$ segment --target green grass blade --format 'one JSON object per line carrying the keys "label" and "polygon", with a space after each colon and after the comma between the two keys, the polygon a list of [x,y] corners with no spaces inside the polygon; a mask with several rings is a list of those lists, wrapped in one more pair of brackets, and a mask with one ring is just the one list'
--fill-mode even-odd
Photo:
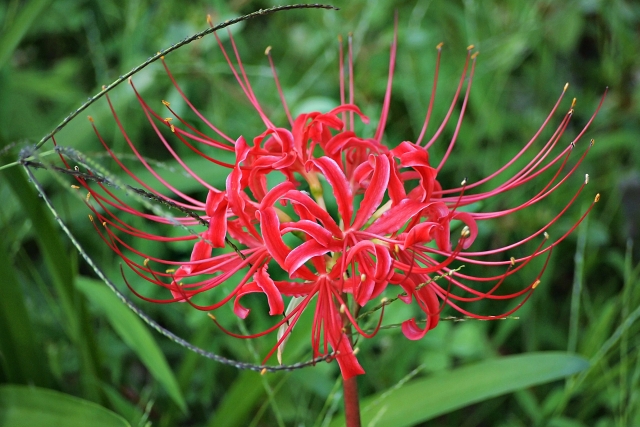
{"label": "green grass blade", "polygon": [[4,426],[19,427],[48,426],[83,427],[89,426],[96,427],[127,427],[131,426],[123,418],[99,405],[70,395],[51,390],[33,387],[19,386],[1,386],[0,391],[0,424]]}
{"label": "green grass blade", "polygon": [[239,426],[246,425],[248,420],[252,415],[251,409],[253,408],[258,400],[265,397],[265,390],[262,386],[260,376],[254,372],[248,371],[243,371],[235,380],[232,387],[227,390],[222,401],[213,415],[208,421],[207,426],[211,427],[224,425],[225,426]]}
{"label": "green grass blade", "polygon": [[[375,423],[376,427],[392,426],[396,427],[409,426],[422,422],[463,407],[524,388],[553,381],[584,370],[589,366],[588,362],[579,356],[558,352],[534,353],[493,359],[410,382],[399,388],[390,390],[363,400],[361,405],[363,426]],[[333,427],[344,425],[344,417],[342,416],[329,424]]]}
{"label": "green grass blade", "polygon": [[38,16],[46,7],[50,2],[50,0],[32,0],[22,9],[9,28],[1,35],[0,40],[3,40],[0,44],[0,70],[4,66],[22,39]]}
{"label": "green grass blade", "polygon": [[187,409],[186,404],[175,377],[167,361],[152,335],[140,319],[123,304],[116,295],[99,281],[80,276],[75,284],[78,288],[107,319],[116,332],[121,338],[136,354],[154,377],[162,386],[184,413]]}
{"label": "green grass blade", "polygon": [[[3,273],[0,277],[0,288],[2,292],[2,298],[0,298],[0,343],[0,363],[4,372],[6,381],[13,383],[43,386],[49,385],[51,378],[42,361],[41,355],[43,351],[39,342],[37,341],[18,281],[17,276],[12,268],[5,268]],[[9,262],[9,255],[4,246],[0,244],[0,258]]]}
{"label": "green grass blade", "polygon": [[61,320],[67,334],[77,347],[83,373],[82,378],[85,398],[95,401],[101,401],[102,393],[99,387],[99,359],[90,320],[87,315],[84,299],[78,298],[78,294],[73,285],[77,270],[63,242],[58,228],[45,209],[45,205],[35,192],[21,170],[17,168],[9,168],[2,171],[14,194],[21,205],[25,218],[31,218],[31,225],[54,288],[64,316]]}

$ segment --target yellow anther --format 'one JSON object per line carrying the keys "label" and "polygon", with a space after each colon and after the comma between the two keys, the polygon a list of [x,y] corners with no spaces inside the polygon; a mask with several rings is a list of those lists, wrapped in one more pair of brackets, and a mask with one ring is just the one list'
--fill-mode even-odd
{"label": "yellow anther", "polygon": [[213,314],[209,313],[207,313],[208,317],[209,317],[213,320],[214,320],[215,322],[216,318]]}
{"label": "yellow anther", "polygon": [[150,260],[148,259],[150,258],[146,258],[143,262],[143,264],[146,268],[147,267]]}
{"label": "yellow anther", "polygon": [[90,214],[88,216],[91,222],[95,221],[94,220],[93,216]]}
{"label": "yellow anther", "polygon": [[173,273],[177,270],[173,269],[166,269],[165,272],[168,273]]}
{"label": "yellow anther", "polygon": [[441,50],[444,44],[443,42],[440,42],[436,47],[437,50]]}
{"label": "yellow anther", "polygon": [[102,222],[103,227],[107,228],[105,227],[107,227],[107,222],[105,221]]}
{"label": "yellow anther", "polygon": [[515,266],[516,260],[514,257],[511,257],[510,260],[512,266]]}
{"label": "yellow anther", "polygon": [[575,98],[573,98],[571,106],[572,111],[577,101],[577,99]]}
{"label": "yellow anther", "polygon": [[160,55],[160,59],[164,61],[165,57],[163,54],[161,57]]}
{"label": "yellow anther", "polygon": [[339,309],[340,313],[345,313],[346,309],[346,308],[345,304],[341,304],[340,308]]}
{"label": "yellow anther", "polygon": [[164,122],[168,124],[174,119],[170,117],[167,118],[163,119]]}
{"label": "yellow anther", "polygon": [[341,332],[346,334],[347,330],[344,326],[342,329],[341,327]]}
{"label": "yellow anther", "polygon": [[472,44],[473,45],[469,45],[467,48],[468,52],[469,51],[473,49],[474,49],[475,46]]}
{"label": "yellow anther", "polygon": [[212,18],[210,14],[208,14],[206,20],[207,18],[207,22],[209,26],[213,27],[213,25]]}
{"label": "yellow anther", "polygon": [[388,300],[388,298],[387,297],[383,297],[381,300],[381,304],[385,304]]}
{"label": "yellow anther", "polygon": [[74,165],[74,169],[77,173],[79,171],[79,167],[76,165],[75,167]]}
{"label": "yellow anther", "polygon": [[544,232],[544,238],[548,240],[550,237],[548,233],[546,232]]}
{"label": "yellow anther", "polygon": [[267,368],[263,368],[260,372],[261,375],[265,375],[267,372]]}
{"label": "yellow anther", "polygon": [[102,91],[105,91],[107,87],[106,85],[102,85],[101,87]]}
{"label": "yellow anther", "polygon": [[128,83],[131,84],[132,84],[132,77],[130,77],[132,76],[128,77]]}
{"label": "yellow anther", "polygon": [[360,280],[363,282],[365,281],[367,277],[366,274],[362,273],[360,276]]}
{"label": "yellow anther", "polygon": [[164,100],[161,101],[164,106],[169,107],[170,105],[170,103],[168,101]]}
{"label": "yellow anther", "polygon": [[175,133],[175,128],[173,124],[170,124],[170,128],[171,132]]}
{"label": "yellow anther", "polygon": [[359,347],[355,348],[353,351],[353,355],[357,355],[358,354],[360,350]]}
{"label": "yellow anther", "polygon": [[533,283],[532,288],[533,289],[534,289],[540,284],[540,280],[537,280]]}
{"label": "yellow anther", "polygon": [[593,146],[595,144],[595,140],[593,139],[591,139],[590,142],[590,146]]}
{"label": "yellow anther", "polygon": [[600,194],[598,193],[595,197],[594,201],[595,203],[599,202],[600,198]]}
{"label": "yellow anther", "polygon": [[72,190],[73,189],[77,189],[75,190],[80,189],[80,187],[76,185],[71,185]]}
{"label": "yellow anther", "polygon": [[341,35],[338,35],[338,40],[341,44],[343,41],[343,39]]}
{"label": "yellow anther", "polygon": [[472,60],[475,60],[479,54],[479,52],[476,52],[472,54],[471,57]]}
{"label": "yellow anther", "polygon": [[462,183],[459,185],[464,186],[467,184],[467,180],[465,177],[461,182]]}
{"label": "yellow anther", "polygon": [[468,238],[470,235],[470,231],[468,226],[464,226],[464,227],[461,232],[461,237],[464,238]]}
{"label": "yellow anther", "polygon": [[567,88],[568,90],[569,84],[568,82],[564,85],[563,92],[566,92]]}
{"label": "yellow anther", "polygon": [[585,174],[585,184],[588,184],[589,180],[589,174]]}
{"label": "yellow anther", "polygon": [[265,49],[265,55],[269,55],[272,48],[273,47],[269,46]]}
{"label": "yellow anther", "polygon": [[88,202],[91,197],[91,193],[89,191],[86,196],[85,201]]}

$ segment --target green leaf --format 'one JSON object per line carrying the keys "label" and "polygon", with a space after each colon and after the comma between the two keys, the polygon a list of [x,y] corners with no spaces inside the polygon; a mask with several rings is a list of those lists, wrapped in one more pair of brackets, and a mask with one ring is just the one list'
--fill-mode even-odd
{"label": "green leaf", "polygon": [[257,401],[265,398],[265,390],[261,383],[261,379],[259,375],[252,371],[245,370],[234,380],[233,385],[226,390],[223,400],[212,415],[207,424],[209,426],[219,426],[223,425],[229,427],[247,425],[247,419],[253,416],[252,408],[254,408]]}
{"label": "green leaf", "polygon": [[46,7],[50,2],[50,0],[32,0],[23,8],[7,30],[2,34],[0,48],[0,69],[2,68],[39,15]]}
{"label": "green leaf", "polygon": [[[366,426],[375,420],[375,427],[392,426],[396,427],[409,426],[422,422],[463,407],[524,388],[549,382],[574,374],[589,367],[588,361],[578,356],[560,352],[548,352],[544,353],[533,353],[492,359],[421,379],[411,381],[396,389],[392,389],[366,399],[361,403],[362,413],[362,425]],[[331,422],[331,427],[344,425],[344,415]]]}
{"label": "green leaf", "polygon": [[137,355],[153,376],[162,386],[183,412],[187,411],[186,404],[175,377],[167,361],[152,335],[142,321],[121,302],[116,295],[99,281],[80,276],[77,280],[76,284],[78,288],[108,320],[111,325],[120,337]]}
{"label": "green leaf", "polygon": [[60,236],[59,228],[47,210],[42,200],[32,188],[23,171],[16,167],[3,169],[2,175],[21,204],[23,217],[29,219],[46,267],[57,296],[62,315],[61,323],[69,336],[76,346],[81,364],[82,373],[80,378],[83,388],[83,396],[94,401],[100,401],[102,397],[98,386],[100,379],[100,372],[98,367],[100,363],[90,321],[86,313],[85,300],[78,297],[77,291],[73,285],[75,275],[77,270],[73,261],[74,253],[70,254]]}
{"label": "green leaf", "polygon": [[[42,347],[33,329],[32,323],[27,309],[20,284],[13,268],[5,268],[0,278],[0,290],[2,290],[2,298],[0,298],[0,331],[0,369],[5,375],[7,380],[12,383],[33,384],[44,386],[51,382],[50,375],[41,361]],[[0,259],[11,262],[9,255],[4,246],[0,244]]]}
{"label": "green leaf", "polygon": [[47,389],[23,386],[8,385],[0,387],[0,425],[10,427],[54,426],[77,427],[91,426],[96,427],[124,427],[131,426],[123,418],[99,405],[70,395]]}

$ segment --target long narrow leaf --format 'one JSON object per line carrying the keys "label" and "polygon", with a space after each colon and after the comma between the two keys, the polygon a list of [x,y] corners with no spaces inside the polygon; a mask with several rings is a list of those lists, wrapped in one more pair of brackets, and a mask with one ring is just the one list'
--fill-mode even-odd
{"label": "long narrow leaf", "polygon": [[0,424],[4,426],[19,427],[48,426],[81,427],[91,426],[96,427],[130,427],[128,423],[118,415],[97,404],[66,394],[51,390],[33,387],[19,386],[1,386],[0,391]]}
{"label": "long narrow leaf", "polygon": [[16,48],[33,23],[50,2],[50,0],[32,0],[22,9],[10,27],[2,34],[0,46],[0,69],[2,68]]}
{"label": "long narrow leaf", "polygon": [[78,349],[81,362],[83,389],[85,397],[94,401],[101,401],[102,393],[98,386],[99,371],[97,367],[100,363],[96,346],[91,329],[91,323],[87,317],[84,299],[78,297],[73,285],[76,269],[62,240],[58,228],[47,212],[43,203],[31,186],[19,168],[6,168],[2,172],[23,209],[24,217],[30,219],[37,242],[54,287],[64,317],[61,321],[68,335]]}
{"label": "long narrow leaf", "polygon": [[[521,389],[557,380],[584,370],[589,367],[589,362],[581,357],[561,352],[549,352],[547,353],[535,353],[492,359],[425,378],[412,381],[401,387],[366,399],[362,403],[362,415],[363,427],[375,421],[375,427],[395,427],[410,426],[472,404]],[[344,416],[331,422],[331,427],[344,426]]]}
{"label": "long narrow leaf", "polygon": [[[0,300],[0,350],[1,356],[0,362],[4,371],[6,380],[12,383],[41,385],[46,387],[50,382],[50,375],[41,362],[42,349],[34,333],[30,317],[28,313],[17,277],[12,268],[5,268],[0,278],[0,289],[2,293]],[[4,246],[0,244],[0,258],[9,262],[9,256]]]}
{"label": "long narrow leaf", "polygon": [[156,380],[160,383],[175,403],[180,407],[182,411],[186,412],[186,404],[175,377],[165,357],[150,332],[139,318],[133,313],[106,287],[99,281],[80,276],[77,280],[76,284],[78,288],[107,319],[121,339],[133,350]]}

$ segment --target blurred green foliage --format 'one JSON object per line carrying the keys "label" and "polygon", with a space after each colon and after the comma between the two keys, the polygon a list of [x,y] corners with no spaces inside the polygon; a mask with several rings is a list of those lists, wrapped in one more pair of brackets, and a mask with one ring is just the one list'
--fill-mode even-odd
{"label": "blurred green foliage", "polygon": [[[632,1],[578,0],[400,1],[362,0],[336,3],[341,11],[305,10],[283,12],[236,25],[232,29],[252,84],[274,122],[286,123],[263,50],[270,45],[288,104],[295,113],[337,105],[337,36],[353,33],[356,102],[373,121],[377,121],[386,85],[394,12],[399,14],[399,49],[386,142],[417,139],[430,97],[437,43],[444,42],[434,122],[443,119],[459,78],[468,44],[480,52],[470,100],[456,148],[439,177],[444,187],[489,175],[517,153],[543,122],[566,82],[571,83],[560,112],[568,110],[571,97],[577,97],[576,111],[564,141],[567,145],[592,115],[607,85],[609,90],[603,109],[576,148],[582,153],[591,137],[597,141],[576,175],[551,197],[509,220],[482,227],[478,247],[497,247],[526,237],[556,216],[582,182],[581,173],[589,173],[592,180],[574,208],[550,232],[557,238],[570,228],[598,191],[603,197],[585,223],[555,250],[540,287],[518,314],[521,320],[444,322],[419,342],[407,341],[396,328],[361,343],[360,359],[367,373],[360,381],[362,397],[379,395],[416,375],[423,382],[450,369],[502,355],[549,350],[575,352],[592,362],[589,368],[565,381],[525,388],[437,417],[428,425],[597,427],[640,425],[640,312],[640,143],[640,59],[640,4]],[[90,270],[64,236],[18,165],[0,170],[0,256],[6,268],[0,278],[0,382],[50,388],[98,403],[128,420],[131,425],[324,425],[341,410],[336,364],[262,377],[206,360],[145,329],[139,320],[127,320],[116,298],[100,297]],[[38,0],[0,2],[0,166],[12,163],[87,98],[158,51],[206,27],[207,13],[217,22],[276,5],[277,1],[197,1],[189,2]],[[230,135],[252,137],[261,131],[259,117],[252,112],[210,35],[167,56],[167,64],[194,105]],[[204,314],[180,305],[139,304],[154,319],[195,344],[235,359],[259,363],[273,340],[249,343],[224,336]],[[125,290],[116,258],[97,237],[81,203],[65,187],[71,180],[40,172],[48,193],[90,256]],[[127,130],[145,155],[162,162],[169,173],[176,163],[161,149],[126,83],[110,95]],[[178,101],[179,95],[158,63],[132,78],[148,103],[160,106],[160,100]],[[76,148],[99,162],[105,155],[83,113],[56,137],[59,144]],[[87,110],[115,151],[124,151],[125,144],[103,99]],[[305,360],[310,356],[308,337],[298,334],[288,343],[287,363]],[[187,149],[177,152],[216,186],[225,180]],[[176,172],[174,176],[182,190],[204,199],[200,186]],[[535,266],[505,285],[517,290],[537,273]],[[190,247],[165,248],[173,257],[188,257]],[[442,142],[429,151],[432,159],[441,159],[447,146]],[[511,207],[530,197],[514,194],[501,202]],[[501,308],[481,301],[474,311],[492,313]],[[174,101],[178,113],[195,124],[198,118]],[[131,169],[145,180],[149,173],[132,161]],[[0,386],[0,398],[24,393]],[[267,316],[254,309],[255,322],[268,322]],[[414,396],[413,408],[422,406],[423,396]],[[543,135],[550,136],[556,120]],[[444,140],[454,132],[449,125]]]}

